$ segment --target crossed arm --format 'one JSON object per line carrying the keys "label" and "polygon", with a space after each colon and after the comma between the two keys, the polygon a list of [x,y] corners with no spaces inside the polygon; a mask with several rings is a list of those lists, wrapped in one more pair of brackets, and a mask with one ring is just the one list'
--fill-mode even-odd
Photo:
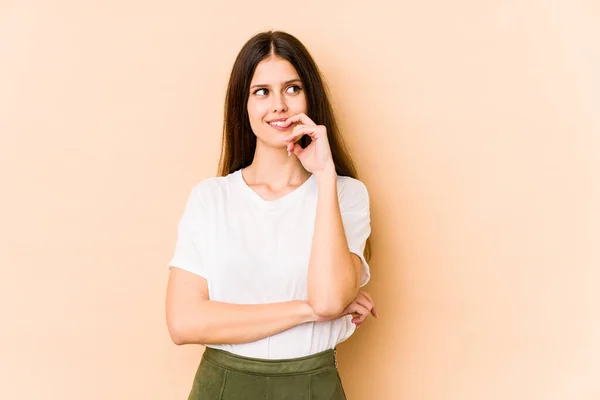
{"label": "crossed arm", "polygon": [[235,344],[252,342],[281,332],[303,323],[317,321],[326,321],[350,314],[359,314],[364,315],[361,321],[371,312],[373,305],[369,297],[362,296],[359,304],[354,301],[358,296],[362,263],[358,256],[350,252],[344,230],[337,193],[337,174],[323,175],[318,177],[319,191],[317,204],[316,219],[308,270],[308,300],[299,300],[277,303],[253,305],[224,303],[210,300],[208,294],[208,287],[206,279],[179,268],[171,268],[167,290],[166,305],[167,326],[173,342],[178,345],[191,343],[206,344]]}

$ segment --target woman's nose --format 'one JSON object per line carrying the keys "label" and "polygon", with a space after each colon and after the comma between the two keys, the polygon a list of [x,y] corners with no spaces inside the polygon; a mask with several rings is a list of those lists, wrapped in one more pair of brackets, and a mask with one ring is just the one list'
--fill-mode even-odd
{"label": "woman's nose", "polygon": [[287,110],[287,105],[286,105],[284,97],[281,95],[277,95],[277,94],[273,96],[273,101],[272,108],[273,112],[283,112]]}

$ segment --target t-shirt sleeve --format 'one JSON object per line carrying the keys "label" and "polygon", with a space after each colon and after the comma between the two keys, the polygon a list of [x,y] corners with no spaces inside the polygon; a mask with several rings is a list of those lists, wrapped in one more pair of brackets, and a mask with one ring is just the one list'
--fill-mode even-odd
{"label": "t-shirt sleeve", "polygon": [[201,199],[197,190],[193,188],[189,196],[182,215],[179,221],[177,231],[177,237],[175,247],[174,254],[171,260],[168,264],[169,269],[171,266],[180,268],[196,274],[208,279],[206,266],[203,260],[202,243],[202,231],[201,227],[204,221]]}
{"label": "t-shirt sleeve", "polygon": [[366,186],[360,181],[354,179],[346,184],[340,195],[340,210],[347,240],[350,251],[360,257],[362,263],[362,267],[360,283],[361,287],[367,284],[370,279],[370,268],[364,256],[364,252],[367,239],[371,233],[370,216],[370,204],[368,192]]}

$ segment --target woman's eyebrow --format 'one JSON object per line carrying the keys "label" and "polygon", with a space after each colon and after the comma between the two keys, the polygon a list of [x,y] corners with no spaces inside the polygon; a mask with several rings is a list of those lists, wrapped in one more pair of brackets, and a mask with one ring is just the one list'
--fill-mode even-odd
{"label": "woman's eyebrow", "polygon": [[[300,82],[302,81],[298,78],[294,79],[293,79],[283,82],[283,85],[286,85],[297,81]],[[257,84],[250,87],[250,89],[252,89],[256,87],[268,87],[271,85],[265,84]]]}

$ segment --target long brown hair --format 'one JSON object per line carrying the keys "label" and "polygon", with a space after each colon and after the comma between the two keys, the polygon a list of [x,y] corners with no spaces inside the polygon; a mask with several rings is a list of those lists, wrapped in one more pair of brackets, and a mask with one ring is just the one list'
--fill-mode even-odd
{"label": "long brown hair", "polygon": [[[307,116],[317,124],[325,126],[337,175],[358,179],[357,171],[342,137],[331,105],[327,86],[318,67],[306,48],[296,37],[281,31],[267,31],[255,35],[244,44],[235,61],[230,76],[225,99],[222,147],[218,171],[218,176],[225,176],[251,164],[254,156],[256,145],[256,137],[251,128],[247,108],[250,84],[257,65],[263,60],[273,55],[286,60],[295,68],[303,84],[307,102]],[[310,142],[310,137],[305,136],[298,142],[304,149]],[[367,240],[364,257],[370,258],[370,244]]]}

